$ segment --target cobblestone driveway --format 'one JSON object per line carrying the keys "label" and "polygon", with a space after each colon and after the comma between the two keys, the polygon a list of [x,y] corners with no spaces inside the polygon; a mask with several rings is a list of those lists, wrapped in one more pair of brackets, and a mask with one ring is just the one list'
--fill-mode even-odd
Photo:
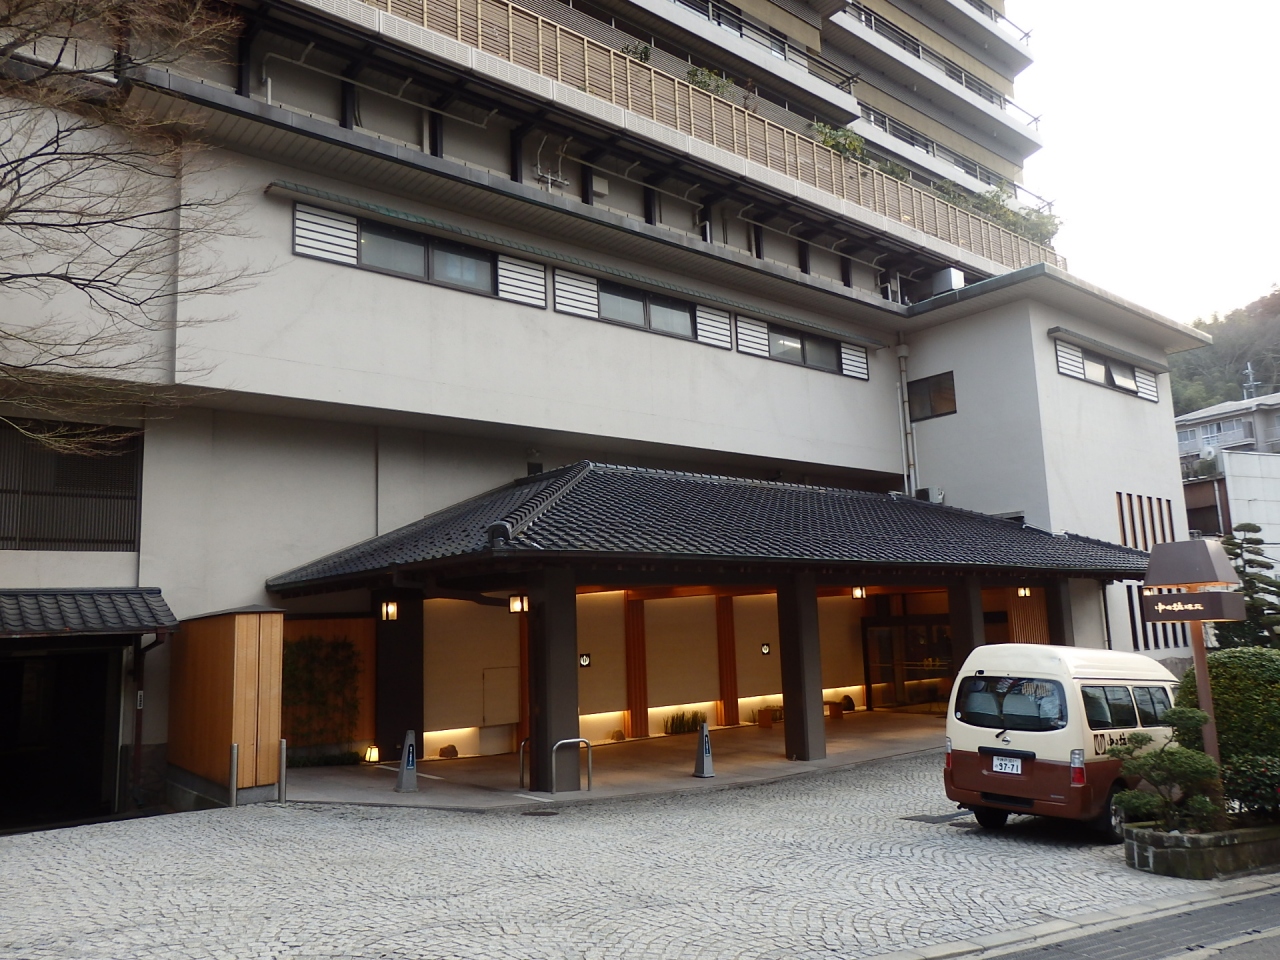
{"label": "cobblestone driveway", "polygon": [[0,958],[521,958],[846,958],[962,938],[1203,889],[1199,884],[1151,877],[1125,869],[1119,848],[1098,845],[1084,830],[1018,817],[1003,834],[980,831],[969,816],[935,824],[901,818],[954,813],[941,790],[940,753],[931,752],[788,781],[703,795],[616,801],[566,808],[557,816],[535,817],[508,810],[481,814],[356,806],[259,805],[0,838]]}

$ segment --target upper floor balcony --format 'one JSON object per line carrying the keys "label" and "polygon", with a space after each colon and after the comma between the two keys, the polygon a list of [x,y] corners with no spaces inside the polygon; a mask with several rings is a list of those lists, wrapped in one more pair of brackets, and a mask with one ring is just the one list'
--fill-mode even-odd
{"label": "upper floor balcony", "polygon": [[983,62],[990,62],[1004,75],[1012,78],[1030,66],[1032,59],[1028,51],[1030,33],[1009,20],[1004,14],[982,0],[915,0],[916,4],[927,14],[946,24],[947,28],[981,51]]}
{"label": "upper floor balcony", "polygon": [[[1180,429],[1178,449],[1179,456],[1198,456],[1207,449],[1218,450],[1244,446],[1253,447],[1257,440],[1252,420],[1235,420]],[[1276,437],[1264,436],[1264,441],[1280,439],[1280,432]]]}
{"label": "upper floor balcony", "polygon": [[807,135],[764,116],[759,102],[748,91],[736,92],[716,83],[694,83],[700,76],[692,71],[682,78],[656,68],[641,51],[617,49],[507,0],[370,0],[368,6],[414,22],[433,32],[566,85],[660,125],[774,171],[833,198],[827,205],[840,212],[843,200],[1012,269],[1043,262],[1065,269],[1065,259],[1052,250],[946,201],[926,190],[896,179],[814,139],[815,130]]}
{"label": "upper floor balcony", "polygon": [[1026,110],[990,83],[871,9],[853,1],[828,21],[833,28],[826,33],[834,47],[883,75],[898,88],[903,100],[929,113],[929,101],[964,124],[973,138],[998,154],[1019,164],[1043,145],[1037,130],[1040,117]]}

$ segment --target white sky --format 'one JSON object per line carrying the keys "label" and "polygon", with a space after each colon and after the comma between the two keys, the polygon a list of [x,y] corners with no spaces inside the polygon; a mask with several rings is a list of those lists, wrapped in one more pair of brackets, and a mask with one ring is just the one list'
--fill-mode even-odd
{"label": "white sky", "polygon": [[1280,283],[1280,70],[1280,4],[1273,0],[1196,3],[1175,0],[1007,0],[1010,20],[1032,33],[1029,49],[1036,62],[1016,80],[1016,102],[1043,118],[1039,127],[1046,144],[1026,165],[1025,186],[1054,203],[1065,224],[1055,243],[1074,275],[1183,323],[1246,305]]}

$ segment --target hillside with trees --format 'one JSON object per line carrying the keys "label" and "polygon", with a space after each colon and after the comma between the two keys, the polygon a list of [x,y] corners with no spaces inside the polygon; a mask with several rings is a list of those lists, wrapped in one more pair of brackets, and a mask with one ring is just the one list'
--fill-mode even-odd
{"label": "hillside with trees", "polygon": [[1222,317],[1215,314],[1208,320],[1198,320],[1192,325],[1213,335],[1214,342],[1211,346],[1174,355],[1170,358],[1173,402],[1178,415],[1226,401],[1242,399],[1246,365],[1252,363],[1257,396],[1280,391],[1280,288],[1273,288],[1269,294],[1240,309],[1234,310]]}

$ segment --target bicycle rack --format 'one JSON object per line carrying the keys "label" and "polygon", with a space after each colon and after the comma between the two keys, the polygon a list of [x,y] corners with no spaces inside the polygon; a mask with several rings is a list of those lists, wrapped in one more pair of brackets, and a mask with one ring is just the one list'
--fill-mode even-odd
{"label": "bicycle rack", "polygon": [[590,741],[584,738],[569,738],[558,742],[553,746],[551,755],[552,759],[551,768],[551,794],[556,794],[556,767],[555,762],[556,751],[561,747],[568,744],[581,744],[586,746],[588,755],[587,786],[589,792],[592,788],[592,747]]}
{"label": "bicycle rack", "polygon": [[519,785],[521,789],[525,788],[525,766],[524,762],[525,750],[525,746],[530,742],[530,738],[526,737],[520,741],[518,748],[519,764]]}

